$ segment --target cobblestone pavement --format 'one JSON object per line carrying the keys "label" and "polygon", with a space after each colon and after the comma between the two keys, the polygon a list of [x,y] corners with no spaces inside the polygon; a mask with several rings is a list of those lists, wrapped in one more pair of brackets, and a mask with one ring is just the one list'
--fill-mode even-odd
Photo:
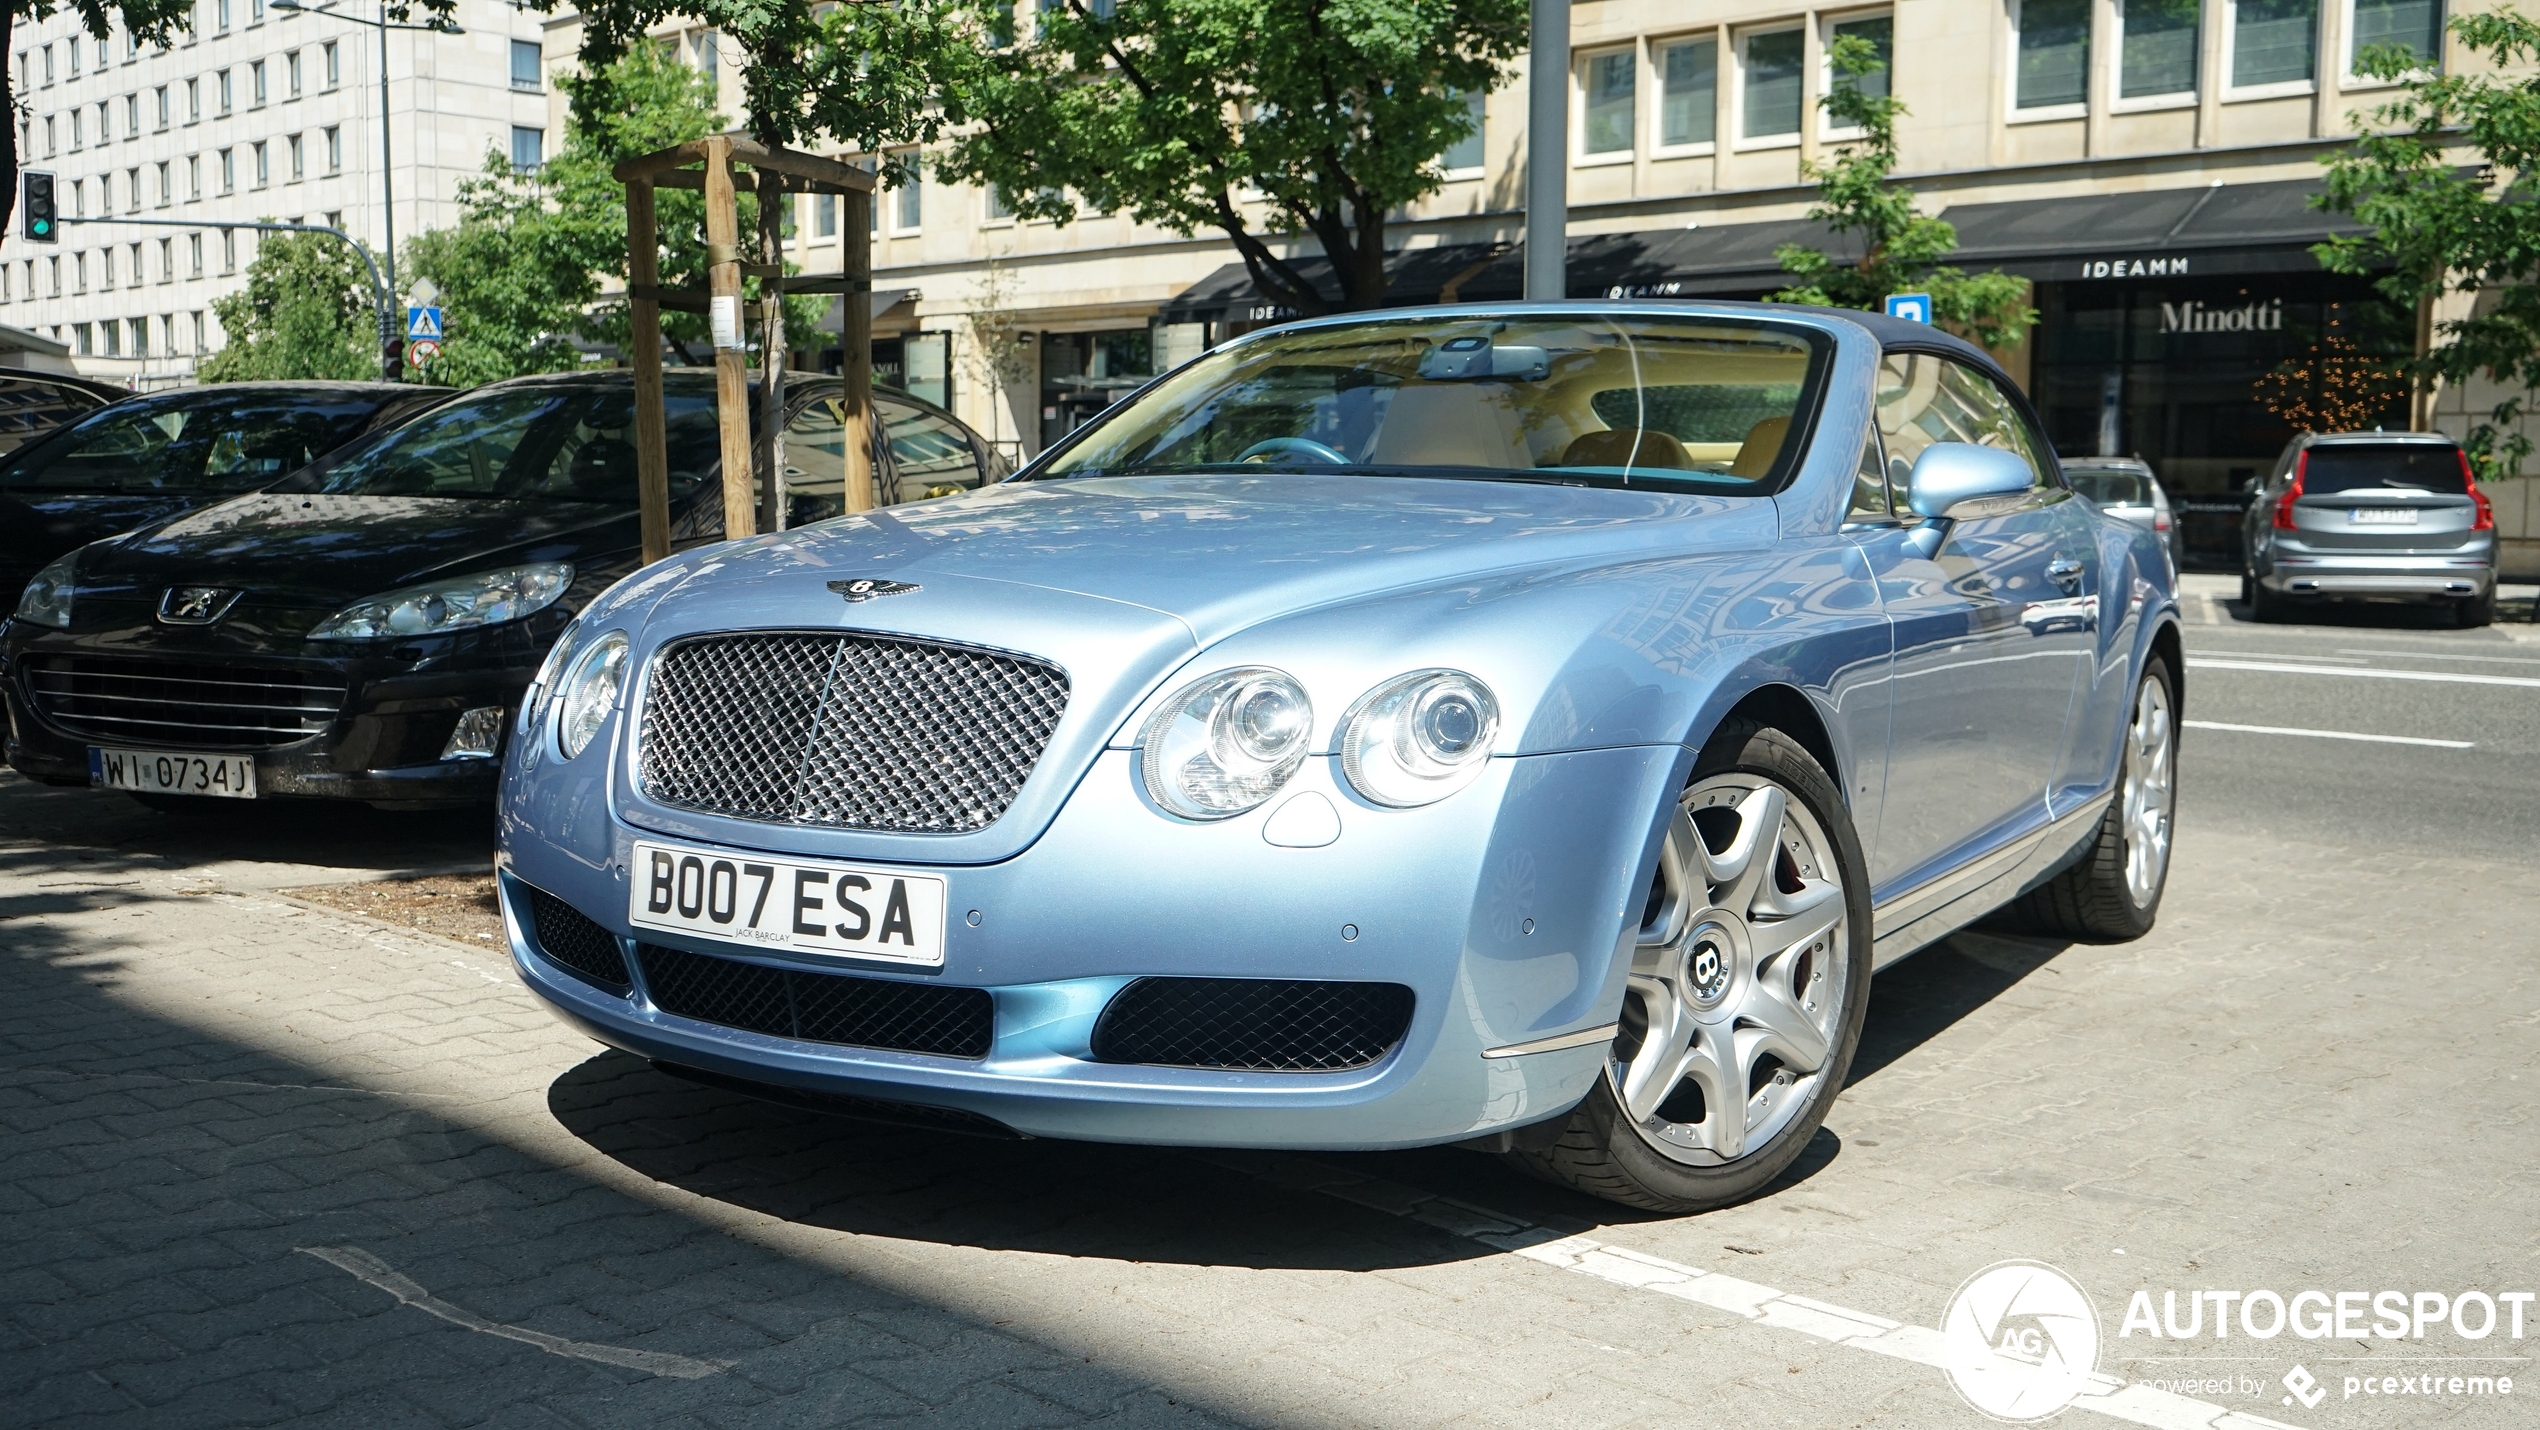
{"label": "cobblestone pavement", "polygon": [[[0,1216],[0,1424],[38,1426],[766,1426],[821,1425],[1735,1426],[1980,1425],[1932,1367],[1849,1343],[1827,1325],[1934,1327],[1953,1288],[1991,1261],[2026,1256],[2062,1266],[2094,1294],[2108,1340],[2102,1369],[2138,1381],[2230,1377],[2233,1393],[2111,1401],[2063,1422],[2246,1426],[2225,1410],[2306,1426],[2528,1425],[2540,1383],[2527,1340],[2162,1341],[2115,1333],[2134,1289],[2537,1290],[2540,892],[2527,861],[2245,830],[2230,810],[2190,808],[2162,925],[2138,944],[2095,948],[1968,933],[1881,976],[1855,1081],[1787,1185],[1752,1204],[1695,1219],[1624,1216],[1460,1151],[1308,1159],[974,1140],[826,1120],[678,1082],[578,1038],[540,1010],[496,952],[289,900],[275,888],[468,865],[485,847],[472,822],[251,813],[189,828],[99,796],[0,779]],[[2480,1353],[2518,1383],[2511,1398],[2343,1396],[2344,1377],[2434,1370],[2416,1356]],[[1503,1232],[1520,1222],[1607,1248],[1566,1262]],[[2278,1379],[2299,1360],[2330,1389],[2318,1407],[2286,1406]],[[1663,1262],[1719,1273],[1691,1290]]]}

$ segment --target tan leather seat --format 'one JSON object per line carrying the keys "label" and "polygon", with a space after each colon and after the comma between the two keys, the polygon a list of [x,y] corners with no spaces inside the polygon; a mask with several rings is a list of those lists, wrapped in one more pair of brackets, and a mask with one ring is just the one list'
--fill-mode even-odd
{"label": "tan leather seat", "polygon": [[1690,453],[1674,434],[1651,429],[1617,428],[1587,432],[1570,442],[1557,465],[1568,467],[1626,467],[1689,470],[1695,465]]}
{"label": "tan leather seat", "polygon": [[1731,476],[1748,480],[1759,480],[1769,472],[1787,437],[1791,419],[1785,416],[1765,419],[1751,426],[1729,470]]}
{"label": "tan leather seat", "polygon": [[1368,461],[1376,465],[1437,466],[1469,466],[1500,470],[1525,470],[1535,466],[1531,453],[1511,436],[1511,422],[1505,399],[1491,389],[1471,384],[1409,385],[1395,392],[1387,407],[1384,422]]}

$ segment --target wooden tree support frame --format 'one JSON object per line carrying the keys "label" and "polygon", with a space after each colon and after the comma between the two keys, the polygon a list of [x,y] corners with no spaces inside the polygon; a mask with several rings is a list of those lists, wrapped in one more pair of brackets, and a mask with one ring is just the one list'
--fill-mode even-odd
{"label": "wooden tree support frame", "polygon": [[[714,348],[726,536],[738,538],[781,527],[785,512],[781,431],[785,353],[782,300],[786,292],[843,294],[846,363],[844,508],[853,512],[875,505],[871,459],[875,419],[871,392],[870,215],[876,179],[855,166],[729,134],[706,137],[623,161],[612,172],[627,188],[630,317],[643,555],[648,564],[670,555],[669,497],[660,310],[707,313]],[[786,279],[780,224],[764,201],[803,192],[842,197],[844,272],[836,277]],[[660,286],[657,188],[700,189],[705,194],[708,283],[704,291]],[[764,427],[752,433],[741,293],[745,275],[762,280]],[[745,262],[738,229],[735,165],[750,169],[764,210],[752,261]],[[755,499],[753,471],[763,464],[769,476],[764,507]]]}

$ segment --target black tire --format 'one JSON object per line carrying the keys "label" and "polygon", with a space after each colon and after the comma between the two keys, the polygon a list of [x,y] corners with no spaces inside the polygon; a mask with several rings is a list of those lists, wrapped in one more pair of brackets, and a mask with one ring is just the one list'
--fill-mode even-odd
{"label": "black tire", "polygon": [[2240,578],[2238,602],[2245,608],[2254,606],[2254,594],[2257,588],[2257,584],[2253,576],[2245,571]]}
{"label": "black tire", "polygon": [[2454,610],[2455,624],[2461,628],[2478,628],[2492,625],[2496,617],[2496,594],[2492,585],[2486,593],[2458,602]]}
{"label": "black tire", "polygon": [[2271,590],[2261,582],[2252,580],[2249,610],[2252,620],[2261,623],[2279,623],[2292,619],[2291,600]]}
{"label": "black tire", "polygon": [[1844,880],[1846,973],[1843,1001],[1811,1101],[1765,1144],[1731,1162],[1700,1167],[1673,1160],[1652,1148],[1621,1107],[1610,1072],[1601,1076],[1549,1146],[1503,1154],[1530,1175],[1623,1205],[1671,1213],[1699,1212],[1742,1202],[1770,1188],[1814,1137],[1843,1083],[1860,1038],[1872,969],[1871,905],[1865,859],[1837,784],[1803,746],[1775,728],[1739,719],[1715,733],[1694,765],[1691,783],[1729,772],[1770,777],[1803,805],[1827,835]]}
{"label": "black tire", "polygon": [[[2074,861],[2043,884],[2025,894],[2008,909],[2010,925],[2027,931],[2093,942],[2120,942],[2140,937],[2153,927],[2166,886],[2167,858],[2148,899],[2138,900],[2130,885],[2127,867],[2128,853],[2124,825],[2127,771],[2121,764],[2117,793],[2103,816],[2094,839]],[[2168,735],[2171,771],[2175,772],[2180,725],[2177,685],[2162,657],[2149,659],[2141,683],[2160,682],[2171,713]],[[2173,772],[2168,794],[2174,830],[2176,780]],[[2134,701],[2129,702],[2128,741],[2132,740]]]}

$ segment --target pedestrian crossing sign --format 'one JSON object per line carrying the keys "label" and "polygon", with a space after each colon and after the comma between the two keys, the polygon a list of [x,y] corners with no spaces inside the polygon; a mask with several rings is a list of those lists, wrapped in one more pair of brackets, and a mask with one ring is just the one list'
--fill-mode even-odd
{"label": "pedestrian crossing sign", "polygon": [[407,311],[408,324],[406,334],[408,341],[439,341],[443,336],[442,318],[443,310],[438,306],[410,306]]}

